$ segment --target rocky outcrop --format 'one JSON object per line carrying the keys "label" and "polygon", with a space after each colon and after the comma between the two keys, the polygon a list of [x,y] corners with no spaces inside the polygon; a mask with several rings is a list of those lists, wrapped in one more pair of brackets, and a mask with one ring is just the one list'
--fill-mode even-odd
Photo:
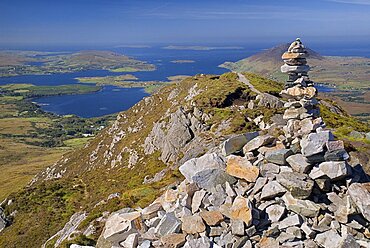
{"label": "rocky outcrop", "polygon": [[[267,134],[261,134],[248,140],[243,136],[236,136],[223,145],[222,151],[211,152],[183,164],[179,169],[186,179],[176,186],[168,189],[146,209],[128,210],[135,213],[135,221],[131,219],[123,228],[118,228],[123,222],[115,218],[120,212],[114,213],[109,217],[101,238],[120,248],[137,240],[137,247],[259,247],[322,247],[326,248],[339,247],[370,247],[369,215],[370,205],[368,201],[370,194],[369,180],[364,173],[357,169],[353,169],[347,161],[349,157],[340,141],[336,141],[330,130],[325,129],[325,124],[319,116],[317,102],[314,98],[315,94],[296,94],[288,88],[298,87],[304,90],[314,85],[308,78],[307,71],[295,67],[305,64],[305,54],[303,45],[298,40],[283,57],[289,68],[290,78],[295,80],[289,81],[283,94],[294,94],[285,105],[285,117],[287,124],[276,124],[266,130]],[[299,115],[290,114],[298,109]],[[103,247],[102,242],[98,242],[97,247]],[[114,243],[107,239],[114,236]]]}

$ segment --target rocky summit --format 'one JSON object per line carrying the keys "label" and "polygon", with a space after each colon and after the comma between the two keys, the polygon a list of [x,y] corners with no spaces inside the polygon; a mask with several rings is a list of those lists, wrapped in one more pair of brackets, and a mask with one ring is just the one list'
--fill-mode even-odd
{"label": "rocky summit", "polygon": [[180,171],[185,178],[181,183],[168,189],[152,203],[143,209],[123,209],[113,213],[109,216],[96,247],[123,247],[127,248],[140,247],[182,247],[201,248],[220,247],[243,248],[256,247],[260,248],[281,247],[304,247],[345,248],[370,247],[370,185],[367,175],[360,169],[352,166],[346,161],[350,158],[341,141],[336,140],[320,116],[314,83],[307,77],[309,68],[306,64],[306,52],[301,41],[297,39],[282,56],[285,63],[281,70],[290,76],[285,88],[281,93],[285,100],[283,122],[267,126],[259,133],[248,133],[230,138],[222,143],[218,151],[210,151],[200,157],[191,159],[180,166]]}

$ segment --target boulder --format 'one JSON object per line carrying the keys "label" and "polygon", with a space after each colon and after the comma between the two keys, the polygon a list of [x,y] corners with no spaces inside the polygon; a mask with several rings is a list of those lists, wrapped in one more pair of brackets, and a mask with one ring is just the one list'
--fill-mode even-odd
{"label": "boulder", "polygon": [[334,141],[328,141],[326,145],[328,152],[332,152],[338,150],[343,150],[344,148],[344,142],[341,140],[338,140]]}
{"label": "boulder", "polygon": [[300,226],[302,224],[302,220],[300,216],[296,214],[289,216],[284,219],[283,220],[279,222],[278,227],[280,230],[285,229],[289,227],[296,226]]}
{"label": "boulder", "polygon": [[370,183],[355,183],[350,185],[348,189],[348,193],[350,196],[352,200],[359,210],[365,219],[369,221],[370,223]]}
{"label": "boulder", "polygon": [[324,151],[324,148],[327,142],[331,141],[333,138],[332,132],[328,131],[323,131],[316,133],[312,133],[302,139],[300,143],[302,150],[302,154],[306,157],[307,157],[320,153]]}
{"label": "boulder", "polygon": [[261,135],[263,136],[258,136],[253,139],[246,144],[243,148],[243,152],[245,153],[256,150],[262,146],[264,146],[272,143],[276,140],[275,139],[273,136],[267,135]]}
{"label": "boulder", "polygon": [[245,234],[245,228],[244,221],[237,219],[231,219],[230,225],[231,227],[231,232],[233,235],[244,236]]}
{"label": "boulder", "polygon": [[302,154],[296,154],[288,157],[286,160],[291,167],[292,167],[293,171],[301,173],[308,173],[312,166]]}
{"label": "boulder", "polygon": [[112,213],[109,217],[106,222],[106,226],[103,232],[104,239],[114,243],[115,242],[119,242],[124,240],[131,234],[136,233],[143,228],[143,225],[140,212],[135,211],[133,212],[125,212],[128,210],[124,208],[124,211],[120,211]]}
{"label": "boulder", "polygon": [[268,219],[272,222],[278,222],[282,217],[285,213],[286,211],[285,207],[284,207],[280,205],[274,204],[276,205],[272,205],[266,208],[266,210],[265,210],[268,216]]}
{"label": "boulder", "polygon": [[259,134],[259,132],[249,132],[249,133],[237,135],[228,139],[222,143],[221,147],[222,153],[225,156],[238,152],[242,150],[244,145],[252,139],[258,136]]}
{"label": "boulder", "polygon": [[339,247],[341,240],[341,236],[334,230],[330,230],[323,233],[317,234],[315,240],[316,243],[325,248],[328,248]]}
{"label": "boulder", "polygon": [[279,174],[278,174],[276,178],[277,182],[279,183],[283,186],[291,193],[294,198],[299,199],[304,199],[308,198],[311,194],[314,185],[314,181],[308,178],[306,174],[304,174],[296,172],[283,172]]}
{"label": "boulder", "polygon": [[269,108],[281,108],[285,105],[284,104],[278,97],[271,95],[267,93],[262,93],[256,97],[256,100],[258,100],[258,105],[261,106]]}
{"label": "boulder", "polygon": [[206,211],[201,211],[200,214],[201,218],[205,221],[207,225],[212,226],[218,225],[220,223],[224,220],[224,217],[220,211],[208,211],[204,210]]}
{"label": "boulder", "polygon": [[349,154],[344,149],[334,150],[336,151],[327,152],[325,153],[324,158],[326,161],[339,161],[348,160],[349,158]]}
{"label": "boulder", "polygon": [[303,200],[295,199],[288,191],[282,198],[288,210],[292,211],[302,216],[309,217],[313,218],[314,217],[318,216],[320,212],[320,205],[317,204],[309,200]]}
{"label": "boulder", "polygon": [[269,177],[274,176],[280,172],[280,166],[273,163],[262,163],[264,164],[260,165],[260,172],[263,177]]}
{"label": "boulder", "polygon": [[248,227],[252,222],[252,206],[248,199],[245,198],[241,196],[237,196],[234,201],[231,208],[231,219],[235,219],[244,221]]}
{"label": "boulder", "polygon": [[349,165],[344,161],[331,161],[327,162],[324,162],[320,164],[318,168],[322,173],[330,178],[330,179],[335,180],[341,179],[345,177],[349,174],[350,170]]}
{"label": "boulder", "polygon": [[274,198],[274,197],[283,195],[287,190],[276,181],[272,181],[268,183],[262,188],[261,196],[261,200],[269,199]]}
{"label": "boulder", "polygon": [[205,231],[206,227],[202,219],[199,215],[195,215],[191,216],[185,216],[182,220],[182,231],[188,233],[188,234],[192,234],[201,233]]}
{"label": "boulder", "polygon": [[[283,118],[284,120],[297,119],[301,119],[301,116],[306,113],[307,113],[307,109],[306,109],[302,107],[300,108],[290,108],[285,110],[284,113]],[[299,126],[297,126],[296,129],[299,129]],[[301,122],[297,122],[298,125]]]}
{"label": "boulder", "polygon": [[138,245],[138,239],[139,235],[136,233],[132,233],[134,234],[131,234],[127,237],[125,241],[121,242],[120,245],[125,248],[136,248]]}
{"label": "boulder", "polygon": [[198,186],[199,187],[204,189],[208,189],[208,190],[220,184],[224,184],[227,182],[231,184],[235,184],[237,180],[233,177],[228,174],[223,170],[219,169],[208,169],[199,172],[193,176],[193,180]]}
{"label": "boulder", "polygon": [[180,171],[185,177],[189,182],[193,182],[193,176],[199,172],[206,170],[215,169],[224,169],[226,166],[224,159],[217,154],[216,153],[212,153],[210,154],[206,154],[198,158],[191,159],[186,162],[182,165],[181,165],[179,169]]}
{"label": "boulder", "polygon": [[265,158],[268,162],[273,163],[280,165],[285,165],[287,157],[288,157],[293,154],[291,150],[289,149],[277,149],[279,150],[275,150],[266,152],[265,157]]}
{"label": "boulder", "polygon": [[175,213],[166,213],[162,218],[155,230],[155,233],[161,236],[167,235],[168,234],[175,233],[179,232],[181,225],[181,221],[173,214]]}
{"label": "boulder", "polygon": [[172,233],[174,234],[169,234],[164,236],[160,239],[162,244],[164,247],[173,248],[177,248],[181,247],[185,244],[187,235],[183,233]]}
{"label": "boulder", "polygon": [[203,190],[197,191],[195,192],[193,196],[192,201],[191,207],[192,209],[192,213],[194,213],[198,211],[203,199],[207,192],[206,191],[202,189]]}
{"label": "boulder", "polygon": [[259,173],[259,169],[257,166],[253,166],[246,158],[238,156],[231,155],[227,157],[227,164],[226,171],[229,175],[242,179],[244,179],[249,182],[255,182],[258,177]]}
{"label": "boulder", "polygon": [[317,92],[316,88],[312,87],[305,87],[295,86],[281,91],[280,95],[289,99],[297,99],[306,98],[310,99],[316,96]]}

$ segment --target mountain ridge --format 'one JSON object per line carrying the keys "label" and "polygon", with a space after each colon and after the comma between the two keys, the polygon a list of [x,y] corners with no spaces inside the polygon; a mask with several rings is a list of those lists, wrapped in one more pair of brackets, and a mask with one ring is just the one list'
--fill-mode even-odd
{"label": "mountain ridge", "polygon": [[[143,100],[127,111],[121,113],[113,124],[104,130],[84,147],[64,156],[60,161],[36,176],[30,186],[22,191],[9,197],[11,204],[3,203],[4,213],[9,216],[11,225],[5,229],[0,237],[0,245],[8,247],[26,247],[25,243],[38,247],[64,227],[73,215],[79,213],[85,217],[76,228],[67,233],[61,241],[59,236],[49,241],[45,247],[52,247],[57,241],[64,247],[74,240],[81,244],[94,244],[101,232],[107,216],[106,212],[112,212],[125,207],[145,206],[156,198],[165,187],[180,181],[182,177],[177,168],[187,160],[200,156],[206,152],[220,151],[219,143],[234,135],[258,130],[278,120],[282,113],[279,107],[281,99],[275,96],[283,88],[283,84],[252,74],[244,74],[248,79],[263,95],[256,94],[245,84],[239,81],[236,73],[228,73],[223,75],[198,75],[165,87],[155,94]],[[352,120],[357,129],[362,127],[360,123],[339,112],[338,116],[348,123]],[[37,220],[39,225],[33,225]]]}

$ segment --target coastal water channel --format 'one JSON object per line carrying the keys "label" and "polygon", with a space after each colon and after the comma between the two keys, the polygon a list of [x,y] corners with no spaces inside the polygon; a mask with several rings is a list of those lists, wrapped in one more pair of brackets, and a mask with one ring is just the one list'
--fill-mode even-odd
{"label": "coastal water channel", "polygon": [[[201,73],[208,74],[221,74],[228,71],[217,66],[226,61],[236,61],[249,56],[261,50],[259,49],[245,49],[195,50],[179,50],[163,49],[160,47],[151,47],[149,48],[115,48],[110,50],[133,57],[140,60],[146,61],[155,65],[157,69],[155,71],[137,72],[128,73],[135,75],[139,81],[167,81],[167,77],[179,75],[193,75]],[[49,111],[60,115],[73,114],[87,118],[101,116],[126,110],[148,95],[143,88],[121,88],[113,86],[104,86],[101,91],[80,95],[66,95],[47,97],[43,97],[34,99],[45,111]],[[77,77],[99,77],[124,74],[101,70],[91,70],[73,73],[69,73],[45,75],[32,75],[8,77],[0,78],[0,85],[15,83],[28,83],[36,85],[59,85],[78,84]],[[192,63],[173,63],[177,60],[186,60],[195,61]],[[318,86],[320,91],[328,91],[333,89],[323,86]]]}

